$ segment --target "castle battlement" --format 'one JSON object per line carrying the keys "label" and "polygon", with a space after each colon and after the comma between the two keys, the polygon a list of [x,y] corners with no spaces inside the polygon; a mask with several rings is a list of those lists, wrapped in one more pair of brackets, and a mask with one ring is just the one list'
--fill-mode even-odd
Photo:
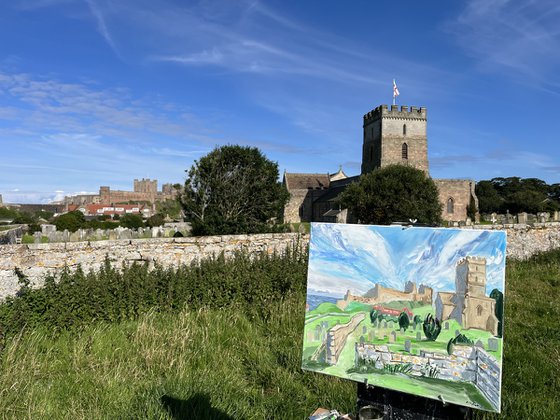
{"label": "castle battlement", "polygon": [[465,257],[460,259],[457,263],[457,265],[461,265],[471,263],[481,263],[486,264],[486,259],[485,257],[467,256]]}
{"label": "castle battlement", "polygon": [[381,105],[364,115],[364,126],[369,124],[381,118],[404,119],[423,120],[427,120],[427,111],[425,107],[410,106],[410,110],[408,106],[401,106],[400,108],[396,105],[390,105],[390,109],[388,105]]}

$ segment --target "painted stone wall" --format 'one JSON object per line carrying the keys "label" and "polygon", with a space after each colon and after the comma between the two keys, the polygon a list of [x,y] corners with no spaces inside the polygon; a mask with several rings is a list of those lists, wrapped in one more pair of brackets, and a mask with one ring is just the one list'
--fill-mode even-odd
{"label": "painted stone wall", "polygon": [[258,255],[264,253],[285,252],[288,247],[294,247],[300,244],[307,247],[308,237],[297,233],[236,235],[187,238],[135,239],[130,240],[18,245],[8,245],[0,246],[0,300],[10,295],[14,295],[19,288],[18,279],[14,271],[17,267],[30,279],[34,287],[42,286],[45,276],[55,272],[66,266],[72,269],[80,265],[86,272],[101,269],[107,256],[115,267],[138,262],[157,263],[167,267],[188,264],[217,255],[223,252],[226,257],[232,257],[237,251],[245,251],[252,255]]}
{"label": "painted stone wall", "polygon": [[332,365],[336,364],[339,356],[346,343],[346,340],[349,334],[353,332],[360,322],[362,322],[365,318],[364,312],[356,315],[346,324],[340,324],[333,327],[327,332],[326,343],[326,362]]}

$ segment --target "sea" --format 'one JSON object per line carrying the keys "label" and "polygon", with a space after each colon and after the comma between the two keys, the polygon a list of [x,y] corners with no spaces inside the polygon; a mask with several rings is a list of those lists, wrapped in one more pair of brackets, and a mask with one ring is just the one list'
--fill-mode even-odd
{"label": "sea", "polygon": [[309,306],[309,310],[313,310],[314,309],[322,303],[325,302],[336,303],[337,301],[338,300],[343,298],[336,298],[325,296],[316,295],[308,294],[307,297],[307,303]]}

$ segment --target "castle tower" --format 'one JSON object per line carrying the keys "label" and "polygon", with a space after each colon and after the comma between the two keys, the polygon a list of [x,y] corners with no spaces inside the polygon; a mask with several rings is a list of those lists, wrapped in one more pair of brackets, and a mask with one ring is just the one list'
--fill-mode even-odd
{"label": "castle tower", "polygon": [[429,173],[427,150],[427,112],[425,107],[418,108],[414,107],[403,106],[399,109],[395,104],[389,109],[387,105],[381,105],[365,115],[363,123],[363,145],[361,173],[365,174],[377,168],[393,164],[402,164],[411,166]]}
{"label": "castle tower", "polygon": [[486,259],[479,257],[472,257],[468,256],[461,260],[457,265],[456,289],[458,293],[468,295],[472,297],[477,296],[486,296]]}

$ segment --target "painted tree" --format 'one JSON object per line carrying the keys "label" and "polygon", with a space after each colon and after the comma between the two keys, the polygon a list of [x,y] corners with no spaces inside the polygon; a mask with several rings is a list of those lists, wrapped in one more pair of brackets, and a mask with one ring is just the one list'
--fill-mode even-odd
{"label": "painted tree", "polygon": [[503,335],[503,293],[497,289],[493,289],[490,294],[490,297],[496,301],[495,308],[495,315],[498,320],[498,337],[502,337]]}
{"label": "painted tree", "polygon": [[400,327],[401,328],[405,330],[408,329],[409,325],[410,325],[410,321],[409,317],[407,313],[403,311],[404,312],[401,312],[398,318],[398,323]]}
{"label": "painted tree", "polygon": [[428,314],[423,324],[423,330],[425,335],[427,339],[431,341],[435,341],[439,335],[441,331],[441,323],[438,318],[434,318],[432,314]]}

